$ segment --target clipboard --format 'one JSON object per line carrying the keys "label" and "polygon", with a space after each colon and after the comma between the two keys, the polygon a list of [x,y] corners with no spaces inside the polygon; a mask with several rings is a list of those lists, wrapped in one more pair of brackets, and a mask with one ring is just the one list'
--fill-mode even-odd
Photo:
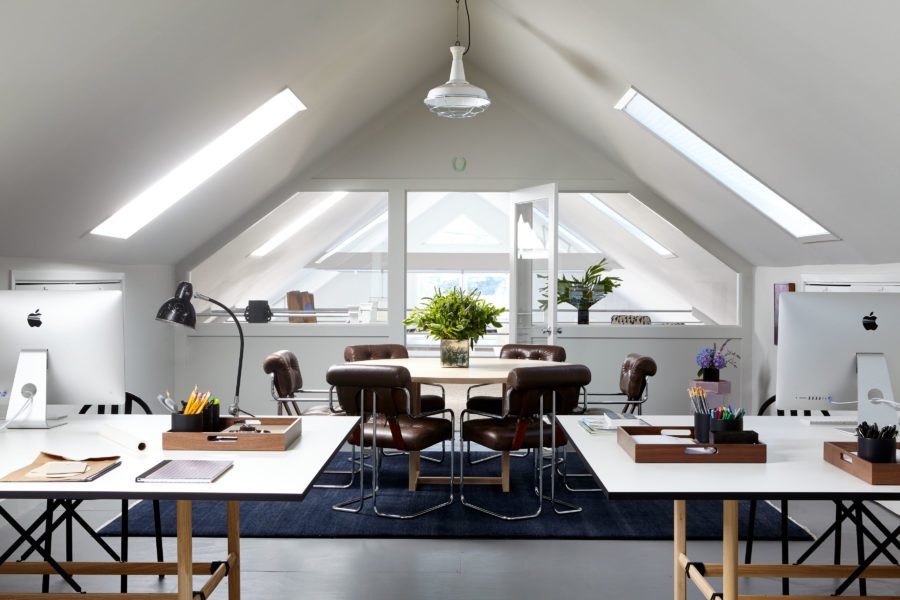
{"label": "clipboard", "polygon": [[[20,483],[43,482],[51,483],[58,482],[90,482],[100,477],[120,465],[121,461],[119,456],[93,457],[76,459],[50,453],[41,452],[31,464],[14,471],[0,478],[0,482],[16,482]],[[59,462],[61,461],[73,461],[86,463],[88,467],[85,472],[67,477],[28,476],[30,472],[50,462]]]}

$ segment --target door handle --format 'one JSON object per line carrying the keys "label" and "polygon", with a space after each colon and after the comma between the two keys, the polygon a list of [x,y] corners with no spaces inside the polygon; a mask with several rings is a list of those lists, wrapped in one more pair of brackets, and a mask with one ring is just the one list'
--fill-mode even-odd
{"label": "door handle", "polygon": [[[541,330],[541,333],[545,335],[550,335],[551,331],[551,329],[549,328],[545,328]],[[557,327],[556,329],[556,333],[561,335],[563,331],[561,327]]]}

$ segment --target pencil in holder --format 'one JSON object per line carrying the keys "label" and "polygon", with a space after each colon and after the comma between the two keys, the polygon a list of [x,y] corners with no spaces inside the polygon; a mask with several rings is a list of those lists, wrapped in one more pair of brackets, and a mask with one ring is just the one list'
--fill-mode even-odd
{"label": "pencil in holder", "polygon": [[694,438],[699,443],[709,443],[710,423],[711,421],[709,413],[694,413]]}
{"label": "pencil in holder", "polygon": [[173,413],[171,416],[171,431],[176,432],[198,432],[203,431],[203,414],[193,414]]}

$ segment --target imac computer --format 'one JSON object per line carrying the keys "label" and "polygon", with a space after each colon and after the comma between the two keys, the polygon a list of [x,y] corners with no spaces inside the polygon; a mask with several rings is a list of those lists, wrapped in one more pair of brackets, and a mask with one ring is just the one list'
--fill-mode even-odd
{"label": "imac computer", "polygon": [[858,421],[876,422],[882,426],[897,423],[898,418],[893,385],[900,385],[900,294],[886,293],[785,293],[780,296],[776,383],[776,408],[783,410],[806,410],[813,411],[856,410]]}
{"label": "imac computer", "polygon": [[123,404],[125,395],[124,372],[124,320],[122,291],[0,291],[0,401],[8,402],[6,417],[8,428],[48,428],[65,422],[46,411],[48,404],[86,405],[91,404]]}

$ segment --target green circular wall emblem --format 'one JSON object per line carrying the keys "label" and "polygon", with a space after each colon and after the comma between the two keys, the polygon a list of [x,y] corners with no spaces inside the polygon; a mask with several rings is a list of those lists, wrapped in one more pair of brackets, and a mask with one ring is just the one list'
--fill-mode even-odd
{"label": "green circular wall emblem", "polygon": [[465,157],[459,156],[454,156],[451,161],[452,168],[457,172],[462,172],[466,169],[467,165],[467,161]]}

